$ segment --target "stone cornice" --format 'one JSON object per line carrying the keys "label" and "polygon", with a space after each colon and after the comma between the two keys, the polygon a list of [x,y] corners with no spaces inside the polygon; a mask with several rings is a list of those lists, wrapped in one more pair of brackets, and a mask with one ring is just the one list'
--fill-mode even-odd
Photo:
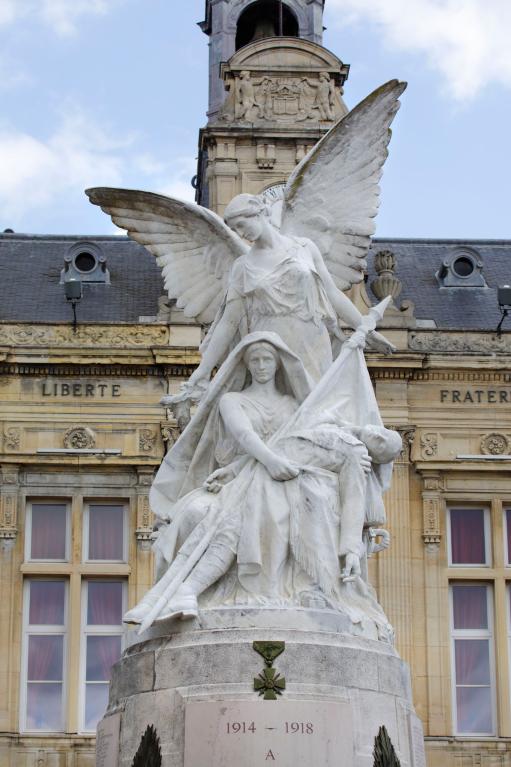
{"label": "stone cornice", "polygon": [[78,325],[75,332],[70,324],[41,325],[37,324],[6,324],[0,323],[0,347],[31,347],[72,348],[81,349],[85,347],[102,348],[149,348],[153,346],[163,346],[171,344],[171,335],[169,326],[165,324],[155,324],[147,325],[135,324],[131,325],[109,324],[88,324]]}
{"label": "stone cornice", "polygon": [[469,354],[489,355],[500,354],[511,355],[511,333],[504,333],[499,338],[494,332],[446,331],[411,331],[408,338],[410,350],[418,352]]}
{"label": "stone cornice", "polygon": [[148,376],[164,378],[171,377],[179,377],[188,378],[195,369],[195,365],[185,364],[160,364],[156,365],[120,364],[113,363],[110,359],[108,364],[83,364],[79,362],[71,362],[64,364],[44,364],[0,363],[0,375],[25,376],[52,376],[77,378],[78,377],[144,377]]}

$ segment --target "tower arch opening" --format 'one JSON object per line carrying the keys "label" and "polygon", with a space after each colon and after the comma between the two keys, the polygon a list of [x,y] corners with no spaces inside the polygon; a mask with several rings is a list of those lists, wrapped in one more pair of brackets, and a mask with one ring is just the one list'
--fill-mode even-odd
{"label": "tower arch opening", "polygon": [[256,0],[243,11],[238,20],[236,35],[236,50],[258,40],[270,37],[281,36],[299,37],[299,23],[294,13],[285,3],[278,0]]}

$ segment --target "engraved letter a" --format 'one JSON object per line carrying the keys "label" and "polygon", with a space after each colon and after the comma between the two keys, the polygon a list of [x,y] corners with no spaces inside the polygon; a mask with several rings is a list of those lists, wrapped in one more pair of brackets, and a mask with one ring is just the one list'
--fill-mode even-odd
{"label": "engraved letter a", "polygon": [[264,761],[271,760],[275,761],[275,757],[272,751],[273,750],[269,750]]}

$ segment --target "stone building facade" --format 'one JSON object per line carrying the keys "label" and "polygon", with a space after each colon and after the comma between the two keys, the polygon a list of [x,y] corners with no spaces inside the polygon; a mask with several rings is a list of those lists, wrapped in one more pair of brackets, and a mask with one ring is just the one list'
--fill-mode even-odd
{"label": "stone building facade", "polygon": [[[124,237],[44,237],[6,233],[0,236],[0,583],[4,598],[0,601],[0,767],[91,767],[94,763],[94,726],[105,702],[110,664],[118,658],[126,637],[119,616],[139,599],[152,579],[151,516],[147,496],[153,474],[178,430],[158,401],[163,394],[175,390],[197,363],[201,328],[187,322],[164,298],[160,271],[150,253]],[[402,434],[404,445],[385,504],[393,546],[370,561],[371,579],[396,631],[396,646],[411,668],[415,706],[425,728],[428,767],[511,767],[511,334],[494,332],[500,319],[496,288],[510,280],[511,242],[374,240],[366,283],[352,294],[361,311],[390,293],[395,301],[385,319],[383,331],[398,348],[390,358],[370,351],[367,358],[384,421]],[[209,120],[200,137],[198,199],[220,212],[237,191],[262,192],[282,184],[301,156],[347,110],[341,98],[348,67],[321,46],[323,0],[287,0],[283,3],[244,0],[207,0],[203,30],[211,39]],[[77,328],[64,288],[71,272],[82,281],[83,296],[76,306]]]}

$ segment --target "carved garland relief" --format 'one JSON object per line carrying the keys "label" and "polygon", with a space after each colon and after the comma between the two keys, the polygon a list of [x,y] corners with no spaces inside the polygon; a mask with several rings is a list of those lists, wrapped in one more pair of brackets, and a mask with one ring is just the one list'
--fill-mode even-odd
{"label": "carved garland relief", "polygon": [[27,346],[57,346],[90,347],[96,346],[125,348],[168,344],[169,338],[169,328],[164,326],[140,327],[126,327],[121,330],[112,327],[98,326],[78,326],[75,334],[71,327],[45,327],[41,328],[25,326],[5,325],[0,328],[0,345]]}
{"label": "carved garland relief", "polygon": [[416,351],[433,352],[480,352],[486,354],[493,352],[500,352],[509,354],[511,350],[511,338],[507,335],[502,335],[500,338],[493,334],[424,332],[420,333],[412,332],[409,336],[409,348]]}

